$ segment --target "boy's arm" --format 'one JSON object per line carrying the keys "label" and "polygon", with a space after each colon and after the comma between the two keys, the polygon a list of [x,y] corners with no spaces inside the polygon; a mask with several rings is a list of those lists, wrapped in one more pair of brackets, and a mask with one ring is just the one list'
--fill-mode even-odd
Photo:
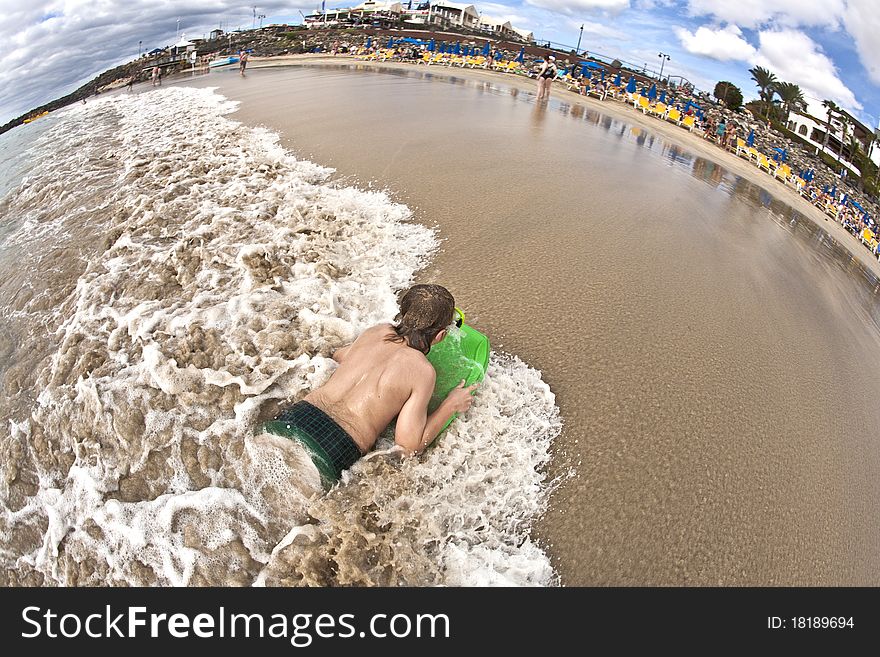
{"label": "boy's arm", "polygon": [[439,433],[445,423],[453,415],[454,410],[446,400],[431,414],[427,415],[427,409],[433,390],[436,376],[432,368],[430,375],[420,379],[414,388],[398,415],[395,431],[395,442],[402,447],[408,454],[420,452],[428,446]]}
{"label": "boy's arm", "polygon": [[454,388],[432,414],[427,415],[427,407],[433,392],[436,375],[432,370],[430,375],[414,390],[398,415],[394,441],[409,453],[418,453],[425,449],[439,434],[446,422],[455,414],[467,411],[471,407],[473,393],[479,385],[477,383],[465,388],[463,379],[455,389]]}
{"label": "boy's arm", "polygon": [[352,345],[347,345],[340,348],[335,351],[332,355],[333,360],[339,363],[342,363],[342,361]]}

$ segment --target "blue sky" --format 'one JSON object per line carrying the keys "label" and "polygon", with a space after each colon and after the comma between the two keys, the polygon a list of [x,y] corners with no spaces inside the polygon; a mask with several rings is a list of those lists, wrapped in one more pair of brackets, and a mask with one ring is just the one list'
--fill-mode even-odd
{"label": "blue sky", "polygon": [[[530,30],[540,39],[574,46],[584,25],[581,48],[659,70],[661,51],[671,57],[664,65],[664,74],[684,76],[699,88],[711,91],[722,78],[740,86],[747,101],[758,94],[747,70],[757,64],[774,72],[779,79],[800,84],[815,114],[823,115],[820,102],[828,97],[874,128],[880,117],[880,10],[875,0],[498,0],[473,4],[481,13],[511,21],[514,26]],[[250,28],[254,21],[254,5],[264,24],[301,22],[300,12],[309,13],[321,4],[267,0],[249,5],[225,0],[29,0],[0,0],[0,35],[7,46],[0,75],[0,124],[73,90],[102,71],[134,58],[139,51],[174,43],[179,31],[196,38],[223,24],[224,29]],[[327,2],[327,7],[348,6],[346,2]]]}

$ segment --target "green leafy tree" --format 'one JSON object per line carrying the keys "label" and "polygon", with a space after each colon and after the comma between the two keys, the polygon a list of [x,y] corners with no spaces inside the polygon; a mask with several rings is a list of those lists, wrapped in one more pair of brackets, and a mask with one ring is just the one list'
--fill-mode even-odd
{"label": "green leafy tree", "polygon": [[743,100],[742,92],[738,87],[727,81],[720,81],[715,86],[713,94],[717,99],[725,103],[728,108],[732,110],[736,110],[742,106]]}
{"label": "green leafy tree", "polygon": [[827,112],[827,128],[823,143],[823,151],[827,146],[832,128],[831,121],[834,115],[839,109],[835,103],[831,99],[827,99],[822,102]]}
{"label": "green leafy tree", "polygon": [[838,160],[842,160],[842,155],[845,142],[847,141],[849,125],[849,121],[844,113],[840,113],[839,118],[843,125],[841,141],[839,150],[838,155]]}
{"label": "green leafy tree", "polygon": [[806,101],[802,91],[797,84],[786,82],[777,82],[774,86],[774,90],[780,97],[784,111],[784,122],[787,122],[792,108],[800,109],[806,106]]}
{"label": "green leafy tree", "polygon": [[764,104],[766,114],[770,113],[773,97],[775,93],[775,86],[778,81],[775,74],[761,67],[755,67],[749,70],[752,79],[759,88],[759,94]]}

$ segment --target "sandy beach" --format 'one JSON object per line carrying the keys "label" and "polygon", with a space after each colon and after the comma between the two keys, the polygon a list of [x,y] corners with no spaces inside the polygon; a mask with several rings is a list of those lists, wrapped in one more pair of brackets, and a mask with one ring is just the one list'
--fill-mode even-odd
{"label": "sandy beach", "polygon": [[[568,90],[558,83],[553,86],[552,97],[560,102],[587,107],[631,124],[643,127],[676,143],[692,152],[722,165],[725,169],[762,187],[812,220],[852,253],[862,264],[876,275],[880,277],[880,264],[855,237],[804,198],[794,189],[769,175],[747,160],[720,148],[698,135],[672,123],[646,115],[626,103],[610,99],[602,101],[590,96],[585,97]],[[535,93],[535,81],[521,76],[477,69],[433,65],[427,66],[394,62],[368,62],[369,67],[405,71],[415,69],[421,72],[429,71],[432,75],[477,80],[502,84],[527,92]],[[292,55],[251,59],[250,68],[268,68],[301,64],[305,62],[317,64],[338,64],[345,62],[362,63],[358,59],[346,56],[334,57],[319,53],[310,55]]]}
{"label": "sandy beach", "polygon": [[[244,77],[234,67],[113,91],[2,135],[11,183],[0,205],[6,220],[0,259],[4,317],[0,448],[6,456],[3,583],[80,585],[543,586],[880,586],[880,455],[875,446],[880,417],[880,269],[861,244],[792,191],[750,164],[685,131],[625,107],[554,88],[550,103],[536,103],[534,80],[490,72],[309,56],[252,60]],[[318,474],[302,448],[259,431],[260,423],[327,379],[331,354],[365,327],[394,315],[395,292],[413,281],[443,283],[494,348],[488,374],[471,408],[426,455],[404,461],[381,449],[360,460],[329,493],[314,495]]]}
{"label": "sandy beach", "polygon": [[880,460],[870,445],[880,414],[860,400],[877,398],[877,328],[864,308],[876,313],[876,287],[852,267],[854,262],[877,275],[878,264],[855,239],[792,191],[744,161],[671,124],[652,119],[612,101],[601,102],[555,88],[548,107],[535,106],[533,80],[487,72],[315,57],[254,61],[246,78],[214,73],[191,84],[214,87],[242,105],[232,118],[273,129],[295,154],[335,168],[340,181],[386,188],[415,211],[417,220],[438,228],[444,246],[420,278],[448,284],[474,324],[490,333],[495,349],[512,352],[540,371],[556,395],[565,425],[548,474],[560,484],[535,532],[566,585],[828,585],[880,583],[879,536],[872,510],[880,498]]}

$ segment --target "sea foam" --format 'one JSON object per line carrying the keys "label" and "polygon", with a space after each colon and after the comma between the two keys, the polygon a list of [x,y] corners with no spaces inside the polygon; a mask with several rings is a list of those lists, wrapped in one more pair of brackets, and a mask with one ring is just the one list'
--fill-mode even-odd
{"label": "sea foam", "polygon": [[494,353],[473,407],[421,458],[402,458],[387,436],[328,493],[320,493],[317,471],[296,443],[258,432],[260,423],[328,378],[336,365],[329,356],[369,325],[395,316],[397,293],[412,282],[438,244],[433,231],[412,221],[411,212],[384,193],[336,185],[329,169],[297,159],[281,147],[277,135],[226,118],[236,105],[208,89],[170,88],[134,96],[118,95],[65,110],[34,147],[39,161],[1,202],[0,212],[17,218],[4,246],[29,245],[34,255],[29,277],[39,287],[42,248],[62,249],[76,237],[88,236],[44,287],[52,303],[14,302],[3,310],[33,332],[33,372],[17,372],[28,413],[12,412],[4,429],[3,560],[6,583],[84,585],[382,584],[403,585],[549,585],[557,582],[544,551],[530,540],[531,523],[544,510],[552,486],[542,474],[561,423],[553,394],[537,372],[512,356]]}

